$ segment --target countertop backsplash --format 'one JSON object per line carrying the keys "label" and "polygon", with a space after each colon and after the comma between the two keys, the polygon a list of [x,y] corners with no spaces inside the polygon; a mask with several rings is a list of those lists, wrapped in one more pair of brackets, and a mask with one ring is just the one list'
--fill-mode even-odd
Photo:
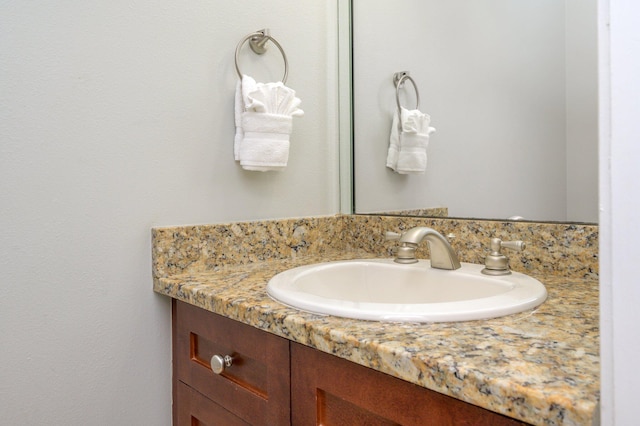
{"label": "countertop backsplash", "polygon": [[[526,249],[520,252],[504,250],[513,270],[537,276],[549,275],[598,280],[598,225],[519,222],[363,215],[338,215],[330,216],[203,225],[197,225],[154,228],[152,232],[153,242],[153,273],[156,278],[192,271],[214,271],[224,266],[244,264],[268,260],[294,259],[299,256],[318,255],[336,250],[362,252],[381,257],[392,257],[398,241],[385,241],[384,232],[402,232],[416,226],[427,226],[433,228],[449,238],[461,261],[481,264],[488,253],[490,238],[497,237],[505,241],[514,240],[526,241]],[[427,244],[423,242],[418,249],[418,258],[429,258]]]}

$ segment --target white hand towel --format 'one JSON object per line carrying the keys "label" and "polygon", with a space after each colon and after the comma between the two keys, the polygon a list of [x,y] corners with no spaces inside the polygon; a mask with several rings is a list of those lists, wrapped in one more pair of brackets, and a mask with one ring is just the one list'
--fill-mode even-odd
{"label": "white hand towel", "polygon": [[244,169],[255,171],[274,171],[281,170],[287,165],[289,152],[289,140],[292,129],[292,116],[302,116],[303,112],[299,107],[301,100],[295,96],[295,91],[285,86],[282,82],[272,83],[257,83],[252,77],[244,76],[236,88],[236,106],[235,111],[236,133],[234,144],[234,157]]}
{"label": "white hand towel", "polygon": [[235,112],[234,116],[235,120],[235,127],[236,129],[234,141],[234,157],[236,161],[240,160],[239,154],[240,146],[244,137],[244,132],[242,126],[242,114],[244,111],[244,103],[242,95],[242,80],[238,79],[236,87],[235,98]]}
{"label": "white hand towel", "polygon": [[430,134],[435,132],[435,128],[429,127],[430,121],[429,115],[425,114],[418,110],[408,110],[402,107],[400,114],[396,111],[393,116],[387,160],[386,166],[400,174],[425,174],[427,163],[427,150]]}
{"label": "white hand towel", "polygon": [[395,111],[393,116],[390,135],[390,142],[388,150],[386,165],[389,169],[390,168],[395,171],[397,166],[398,155],[400,148],[400,129],[398,113],[399,112]]}
{"label": "white hand towel", "polygon": [[429,137],[423,134],[402,132],[400,135],[400,149],[398,153],[397,161],[395,171],[400,174],[425,174],[427,165],[427,150]]}
{"label": "white hand towel", "polygon": [[262,171],[282,170],[287,165],[289,153],[289,137],[292,130],[292,116],[255,112],[248,111],[242,114],[242,127],[244,131],[244,136],[239,152],[240,164],[245,170]]}

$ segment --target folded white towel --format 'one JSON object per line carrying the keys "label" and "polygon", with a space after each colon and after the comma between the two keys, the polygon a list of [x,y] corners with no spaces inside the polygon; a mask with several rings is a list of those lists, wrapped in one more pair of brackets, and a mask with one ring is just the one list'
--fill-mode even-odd
{"label": "folded white towel", "polygon": [[386,166],[400,174],[425,174],[427,163],[427,150],[430,134],[435,132],[435,128],[429,127],[430,121],[429,115],[425,114],[418,110],[408,110],[402,107],[399,115],[396,110],[393,117]]}
{"label": "folded white towel", "polygon": [[395,111],[393,116],[390,135],[390,142],[388,150],[386,165],[388,167],[395,171],[397,166],[398,155],[400,148],[400,134],[399,119],[397,111]]}
{"label": "folded white towel", "polygon": [[289,153],[289,139],[292,129],[292,116],[302,116],[303,112],[299,107],[301,100],[295,96],[295,91],[285,86],[282,82],[272,83],[258,83],[252,78],[244,75],[236,88],[235,111],[235,119],[236,131],[234,143],[234,157],[244,169],[255,171],[272,171],[281,170],[287,165]]}
{"label": "folded white towel", "polygon": [[429,136],[422,134],[402,132],[400,135],[400,149],[398,153],[397,161],[395,169],[399,174],[424,174],[427,166],[427,151]]}
{"label": "folded white towel", "polygon": [[244,111],[244,103],[242,93],[242,80],[239,78],[236,86],[235,97],[235,116],[234,114],[236,131],[234,141],[234,157],[236,161],[240,160],[239,154],[240,146],[244,137],[244,132],[242,126],[242,114]]}
{"label": "folded white towel", "polygon": [[242,114],[242,125],[244,136],[239,152],[240,165],[246,170],[261,171],[280,170],[287,166],[289,151],[289,137],[292,130],[292,116],[247,111]]}

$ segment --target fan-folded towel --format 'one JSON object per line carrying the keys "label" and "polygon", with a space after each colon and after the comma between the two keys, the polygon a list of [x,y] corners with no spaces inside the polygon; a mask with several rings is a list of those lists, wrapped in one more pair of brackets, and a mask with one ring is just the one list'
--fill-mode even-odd
{"label": "fan-folded towel", "polygon": [[386,166],[400,174],[424,174],[427,166],[427,149],[431,132],[435,132],[435,128],[429,126],[430,122],[430,116],[418,110],[407,110],[401,106],[399,115],[397,109],[394,114],[391,128],[390,141],[387,158]]}
{"label": "fan-folded towel", "polygon": [[269,83],[258,83],[251,77],[243,75],[242,79],[238,81],[235,99],[235,121],[236,131],[234,143],[234,157],[244,169],[255,171],[275,171],[282,170],[287,165],[289,154],[289,141],[292,130],[292,116],[302,116],[303,112],[299,107],[301,100],[295,96],[295,91],[281,82]]}

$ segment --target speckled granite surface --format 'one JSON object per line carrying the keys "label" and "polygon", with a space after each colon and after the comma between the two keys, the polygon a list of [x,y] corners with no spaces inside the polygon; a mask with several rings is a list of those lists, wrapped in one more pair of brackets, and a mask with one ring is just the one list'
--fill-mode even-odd
{"label": "speckled granite surface", "polygon": [[380,212],[370,213],[377,215],[406,216],[412,216],[431,217],[436,217],[440,218],[449,216],[447,207],[435,207],[431,208],[426,208],[406,210],[392,210]]}
{"label": "speckled granite surface", "polygon": [[183,226],[158,228],[152,229],[152,265],[154,278],[165,277],[189,271],[217,270],[224,266],[257,262],[276,259],[293,259],[302,255],[318,255],[344,247],[344,216],[332,216],[223,224]]}
{"label": "speckled granite surface", "polygon": [[[443,223],[439,219],[383,218],[363,216],[339,216],[250,223],[153,229],[154,291],[184,301],[278,335],[474,404],[533,424],[546,425],[591,424],[599,397],[599,353],[597,259],[597,227],[591,226],[542,224],[538,230],[536,224],[462,221]],[[454,246],[465,262],[482,252],[486,233],[513,237],[510,231],[533,237],[541,246],[528,249],[529,257],[513,268],[533,274],[546,285],[549,295],[547,301],[535,310],[490,320],[432,324],[370,322],[304,313],[274,301],[266,295],[266,283],[276,273],[299,265],[343,258],[376,257],[393,245],[379,240],[378,229],[397,230],[416,225],[414,220],[443,232],[456,234]],[[559,259],[554,267],[527,267],[555,256]],[[581,245],[580,249],[560,250],[563,245]]]}
{"label": "speckled granite surface", "polygon": [[[391,257],[398,242],[384,240],[385,231],[402,232],[416,226],[427,226],[435,229],[444,235],[453,235],[450,241],[461,261],[482,264],[485,256],[489,253],[489,243],[492,236],[506,240],[521,240],[526,242],[526,249],[521,252],[504,250],[504,254],[508,256],[513,270],[529,274],[542,275],[554,275],[598,280],[598,227],[593,225],[496,221],[380,216],[354,215],[344,217],[343,230],[349,234],[344,239],[348,247],[356,249],[361,248],[384,257]],[[423,244],[418,248],[417,257],[428,258],[427,244]]]}

